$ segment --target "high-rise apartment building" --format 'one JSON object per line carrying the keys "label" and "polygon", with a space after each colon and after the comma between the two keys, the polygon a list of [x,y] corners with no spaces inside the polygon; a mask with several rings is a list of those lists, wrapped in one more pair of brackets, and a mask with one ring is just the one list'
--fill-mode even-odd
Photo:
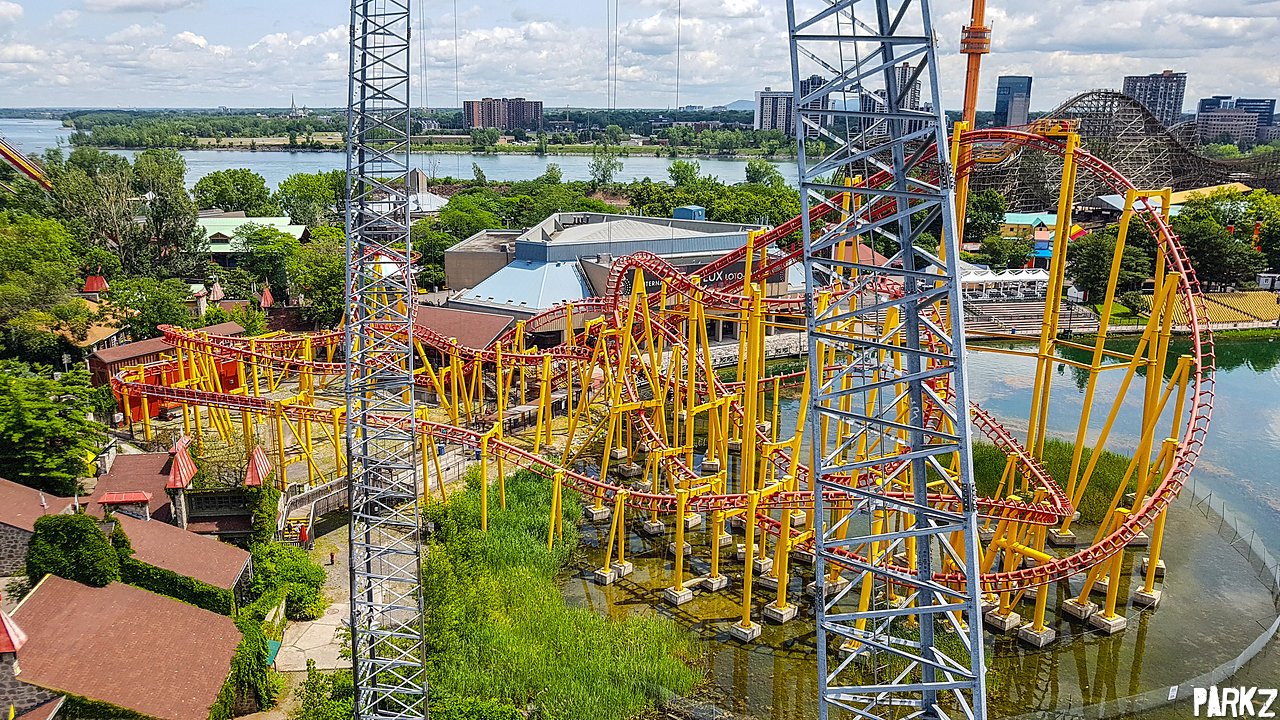
{"label": "high-rise apartment building", "polygon": [[1216,95],[1211,97],[1199,100],[1197,107],[1197,119],[1201,114],[1222,110],[1238,110],[1252,113],[1257,116],[1257,125],[1259,129],[1272,127],[1275,123],[1276,99],[1250,98],[1234,98],[1228,95]]}
{"label": "high-rise apartment building", "polygon": [[[823,86],[826,82],[826,78],[815,74],[800,81],[800,97],[810,94]],[[829,96],[825,95],[804,105],[803,108],[809,110],[827,110],[829,106]],[[814,138],[820,136],[818,130],[814,128],[806,128],[805,134],[807,138]],[[821,116],[820,123],[829,124],[830,120],[829,116]]]}
{"label": "high-rise apartment building", "polygon": [[464,119],[468,128],[495,128],[503,130],[520,129],[539,129],[542,123],[543,111],[543,101],[529,101],[522,98],[484,98],[480,100],[464,100]]}
{"label": "high-rise apartment building", "polygon": [[909,90],[907,87],[914,70],[913,66],[905,62],[895,68],[898,91],[902,98],[901,109],[912,110],[920,109],[921,85],[920,80],[910,83]]}
{"label": "high-rise apartment building", "polygon": [[1032,84],[1032,76],[999,76],[997,81],[996,98],[994,113],[994,126],[999,127],[1021,126],[1027,124],[1029,119],[1029,107]]}
{"label": "high-rise apartment building", "polygon": [[754,130],[780,130],[788,137],[795,136],[793,107],[794,99],[793,93],[789,91],[773,91],[769,86],[762,91],[756,91],[755,99]]}
{"label": "high-rise apartment building", "polygon": [[1128,76],[1124,77],[1123,92],[1141,103],[1166,127],[1176,124],[1181,120],[1186,84],[1186,73],[1176,73],[1171,70],[1165,70],[1161,73],[1139,76]]}

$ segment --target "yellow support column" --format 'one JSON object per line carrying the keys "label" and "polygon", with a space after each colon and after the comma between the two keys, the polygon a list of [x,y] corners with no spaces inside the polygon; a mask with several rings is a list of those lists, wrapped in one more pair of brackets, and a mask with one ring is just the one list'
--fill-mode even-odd
{"label": "yellow support column", "polygon": [[761,626],[751,620],[752,600],[753,562],[755,551],[755,536],[757,520],[757,513],[760,493],[754,489],[747,491],[748,501],[745,517],[745,551],[742,611],[742,616],[739,622],[730,627],[730,635],[742,642],[752,642],[761,634]]}

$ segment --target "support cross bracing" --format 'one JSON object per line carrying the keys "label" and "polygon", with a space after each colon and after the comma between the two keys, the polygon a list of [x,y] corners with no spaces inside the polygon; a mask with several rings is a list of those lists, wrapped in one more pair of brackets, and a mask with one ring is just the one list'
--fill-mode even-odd
{"label": "support cross bracing", "polygon": [[[809,289],[836,284],[830,293],[810,292],[807,308],[810,369],[813,386],[808,417],[815,494],[818,651],[821,719],[832,713],[865,718],[986,717],[978,588],[967,582],[938,582],[933,578],[939,569],[963,578],[978,578],[977,516],[971,466],[953,188],[938,87],[934,36],[926,0],[787,0],[797,136],[813,128],[825,146],[821,156],[811,160],[803,144],[799,152],[805,272]],[[883,181],[851,186],[842,221],[821,228],[810,222],[809,208],[816,203],[837,204],[849,178],[878,175]],[[856,243],[888,249],[889,261],[879,266],[859,259]],[[941,227],[945,250],[934,255],[921,247],[921,236],[933,226]],[[800,80],[819,73],[826,81],[802,95]]]}
{"label": "support cross bracing", "polygon": [[414,369],[412,316],[415,298],[408,219],[407,179],[411,122],[409,108],[409,0],[352,0],[346,192],[346,429],[350,482],[351,621],[356,720],[427,718],[427,695],[423,659],[423,602],[420,586],[420,544],[413,380]]}

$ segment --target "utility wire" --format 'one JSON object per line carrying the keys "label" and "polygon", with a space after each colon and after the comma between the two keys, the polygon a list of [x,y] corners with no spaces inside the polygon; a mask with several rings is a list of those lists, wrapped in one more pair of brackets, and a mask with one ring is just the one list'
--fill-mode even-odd
{"label": "utility wire", "polygon": [[680,88],[681,54],[682,5],[682,0],[677,0],[677,26],[676,49],[676,68],[675,91],[675,107],[677,111],[680,106],[679,94]]}

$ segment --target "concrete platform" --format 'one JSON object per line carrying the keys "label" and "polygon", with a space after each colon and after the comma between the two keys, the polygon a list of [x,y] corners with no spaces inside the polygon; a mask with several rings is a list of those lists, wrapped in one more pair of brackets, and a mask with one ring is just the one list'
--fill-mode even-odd
{"label": "concrete platform", "polygon": [[1056,640],[1056,631],[1052,628],[1047,626],[1042,630],[1037,632],[1034,628],[1031,622],[1018,629],[1017,637],[1021,641],[1038,648],[1042,648],[1047,646]]}
{"label": "concrete platform", "polygon": [[641,533],[648,536],[657,536],[665,534],[666,528],[664,521],[650,521],[644,521],[641,526]]}
{"label": "concrete platform", "polygon": [[627,449],[619,447],[615,447],[610,449],[610,458],[613,460],[620,460],[628,458],[628,453]]}
{"label": "concrete platform", "polygon": [[1119,632],[1125,629],[1127,625],[1127,620],[1123,615],[1119,615],[1109,618],[1100,613],[1095,613],[1089,617],[1088,621],[1089,625],[1109,635]]}
{"label": "concrete platform", "polygon": [[761,588],[773,590],[777,589],[779,582],[777,578],[767,574],[763,574],[754,578],[754,584]]}
{"label": "concrete platform", "polygon": [[1061,604],[1060,609],[1063,614],[1074,619],[1082,621],[1086,620],[1098,611],[1098,607],[1095,603],[1089,602],[1080,603],[1077,598],[1069,598]]}
{"label": "concrete platform", "polygon": [[[683,545],[683,554],[687,556],[691,554],[691,547],[690,543],[686,542]],[[668,553],[672,555],[676,555],[676,543],[672,542],[668,544]]]}
{"label": "concrete platform", "polygon": [[760,624],[752,622],[745,627],[738,623],[732,625],[729,631],[731,636],[735,639],[741,642],[752,642],[760,636],[762,630]]}
{"label": "concrete platform", "polygon": [[1094,584],[1090,591],[1091,594],[1101,595],[1105,596],[1109,586],[1109,577],[1100,577]]}
{"label": "concrete platform", "polygon": [[626,577],[633,573],[634,569],[634,564],[629,561],[614,561],[611,568],[618,578]]}
{"label": "concrete platform", "polygon": [[584,518],[590,522],[598,522],[609,519],[611,513],[608,507],[597,508],[588,504],[584,509]]}
{"label": "concrete platform", "polygon": [[718,576],[709,576],[705,578],[702,583],[702,588],[706,591],[711,592],[723,590],[728,586],[729,578],[723,574]]}
{"label": "concrete platform", "polygon": [[1132,594],[1132,603],[1135,607],[1146,609],[1148,608],[1153,609],[1157,608],[1162,597],[1162,591],[1158,589],[1153,589],[1149,594],[1140,588]]}
{"label": "concrete platform", "polygon": [[663,589],[663,597],[665,601],[672,605],[678,606],[687,603],[693,599],[693,591],[687,587],[677,591],[674,587]]}
{"label": "concrete platform", "polygon": [[[842,577],[835,583],[830,582],[826,583],[826,588],[829,593],[836,594],[844,590],[851,582],[847,579]],[[817,592],[817,586],[816,582],[809,582],[805,588],[805,595],[816,598]]]}
{"label": "concrete platform", "polygon": [[812,566],[816,560],[813,552],[808,550],[794,550],[791,554],[792,561],[805,565]]}
{"label": "concrete platform", "polygon": [[[1156,565],[1155,576],[1157,578],[1162,578],[1165,576],[1166,568],[1165,562],[1163,560],[1159,560]],[[1150,561],[1150,556],[1144,556],[1140,562],[1140,574],[1145,575],[1148,569]]]}
{"label": "concrete platform", "polygon": [[1008,633],[1021,625],[1022,619],[1018,613],[1014,612],[1010,612],[1006,615],[1001,615],[998,610],[984,613],[984,623],[1001,633]]}
{"label": "concrete platform", "polygon": [[722,533],[718,539],[718,543],[720,547],[726,547],[730,545],[734,544],[733,536],[727,533]]}
{"label": "concrete platform", "polygon": [[700,466],[700,472],[704,475],[713,475],[720,472],[721,464],[719,460],[711,459],[703,461]]}
{"label": "concrete platform", "polygon": [[617,574],[615,570],[611,569],[606,570],[602,568],[594,571],[593,576],[593,581],[598,585],[608,586],[614,583],[617,579]]}
{"label": "concrete platform", "polygon": [[807,518],[805,511],[792,511],[789,517],[790,523],[792,527],[801,527],[805,525]]}
{"label": "concrete platform", "polygon": [[785,608],[778,608],[776,599],[775,601],[766,605],[763,611],[764,618],[770,622],[777,624],[785,623],[795,618],[798,611],[796,604],[788,603]]}
{"label": "concrete platform", "polygon": [[1147,547],[1150,545],[1151,539],[1149,535],[1146,531],[1142,531],[1131,540],[1127,545],[1127,547],[1137,548],[1142,547]]}
{"label": "concrete platform", "polygon": [[1056,528],[1050,528],[1047,534],[1047,541],[1049,545],[1056,547],[1074,547],[1078,545],[1079,541],[1079,537],[1072,531],[1062,532]]}
{"label": "concrete platform", "polygon": [[684,525],[686,530],[692,530],[701,527],[704,522],[704,516],[699,513],[688,513],[684,519]]}
{"label": "concrete platform", "polygon": [[617,473],[620,477],[628,479],[639,477],[643,474],[643,466],[633,462],[628,462],[617,467]]}
{"label": "concrete platform", "polygon": [[769,573],[773,568],[773,562],[772,558],[765,557],[767,558],[757,558],[753,560],[752,566],[755,573],[760,574]]}

